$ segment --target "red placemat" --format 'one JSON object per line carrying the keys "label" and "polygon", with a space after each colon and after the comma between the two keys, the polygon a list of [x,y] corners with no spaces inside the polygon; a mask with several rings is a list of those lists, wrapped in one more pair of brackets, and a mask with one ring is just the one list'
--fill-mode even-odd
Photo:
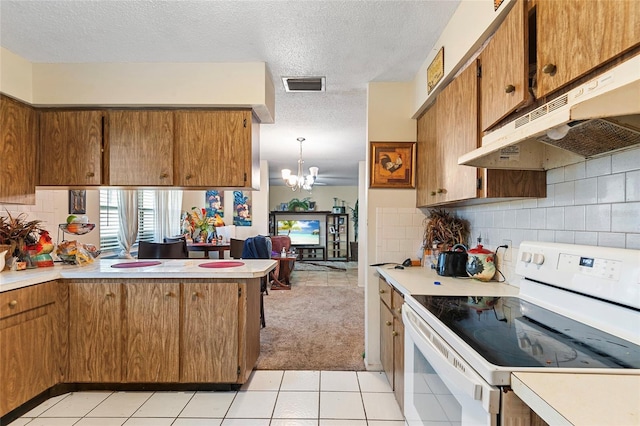
{"label": "red placemat", "polygon": [[126,268],[145,267],[159,265],[163,262],[157,261],[141,261],[137,262],[128,262],[118,263],[110,266],[113,268]]}
{"label": "red placemat", "polygon": [[203,263],[198,265],[199,267],[208,268],[225,268],[243,266],[245,262],[233,261],[223,261],[219,262],[213,262]]}

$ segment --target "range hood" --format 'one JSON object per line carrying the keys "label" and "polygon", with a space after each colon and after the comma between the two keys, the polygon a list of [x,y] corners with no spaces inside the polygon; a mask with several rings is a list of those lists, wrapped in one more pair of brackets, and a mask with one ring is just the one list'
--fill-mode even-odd
{"label": "range hood", "polygon": [[530,112],[483,136],[481,147],[458,158],[458,164],[494,169],[545,170],[575,163],[640,144],[640,54]]}

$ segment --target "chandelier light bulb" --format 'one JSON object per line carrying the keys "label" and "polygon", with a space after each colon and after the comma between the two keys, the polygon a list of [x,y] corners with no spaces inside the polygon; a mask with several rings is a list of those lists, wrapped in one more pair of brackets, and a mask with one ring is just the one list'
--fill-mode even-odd
{"label": "chandelier light bulb", "polygon": [[297,175],[293,175],[291,169],[282,169],[281,174],[286,186],[291,188],[294,191],[304,189],[310,192],[317,178],[319,172],[319,168],[314,166],[309,168],[309,175],[305,177],[303,170],[304,161],[302,157],[302,142],[306,139],[302,137],[298,137],[297,140],[300,143]]}

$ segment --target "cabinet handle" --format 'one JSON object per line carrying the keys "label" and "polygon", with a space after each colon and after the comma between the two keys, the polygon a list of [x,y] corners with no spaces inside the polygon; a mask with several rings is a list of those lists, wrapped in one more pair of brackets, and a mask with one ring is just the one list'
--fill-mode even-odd
{"label": "cabinet handle", "polygon": [[430,195],[433,196],[437,195],[436,194],[436,191],[431,191]]}
{"label": "cabinet handle", "polygon": [[167,297],[173,296],[173,293],[169,291],[167,292],[165,292],[164,296]]}
{"label": "cabinet handle", "polygon": [[185,177],[186,180],[190,180],[192,177],[192,175],[191,174],[187,174]]}
{"label": "cabinet handle", "polygon": [[13,300],[9,302],[9,308],[10,306],[12,308],[16,306],[18,302],[15,300]]}
{"label": "cabinet handle", "polygon": [[199,293],[197,292],[192,292],[192,299],[197,299],[195,298],[199,297]]}
{"label": "cabinet handle", "polygon": [[399,314],[403,313],[402,312],[402,308],[400,307],[396,309],[396,312]]}
{"label": "cabinet handle", "polygon": [[549,63],[545,65],[544,65],[542,69],[543,73],[547,74],[554,75],[557,69],[556,65],[554,64]]}
{"label": "cabinet handle", "polygon": [[91,178],[95,176],[95,173],[93,172],[87,172],[86,175],[86,177]]}
{"label": "cabinet handle", "polygon": [[396,337],[397,335],[398,337],[398,332],[394,330],[392,333],[392,336]]}
{"label": "cabinet handle", "polygon": [[106,297],[113,297],[115,296],[113,292],[107,292],[105,296]]}
{"label": "cabinet handle", "polygon": [[391,326],[392,323],[390,321],[386,321],[385,324],[385,325],[390,326]]}
{"label": "cabinet handle", "polygon": [[168,178],[169,174],[168,176],[168,173],[163,173],[160,175],[160,179],[164,179]]}
{"label": "cabinet handle", "polygon": [[509,94],[515,92],[515,86],[510,84],[506,86],[505,87],[505,92]]}
{"label": "cabinet handle", "polygon": [[384,289],[380,289],[379,292],[380,294],[384,294],[385,292],[385,290]]}
{"label": "cabinet handle", "polygon": [[445,192],[445,189],[443,188],[438,188],[437,193],[440,194]]}

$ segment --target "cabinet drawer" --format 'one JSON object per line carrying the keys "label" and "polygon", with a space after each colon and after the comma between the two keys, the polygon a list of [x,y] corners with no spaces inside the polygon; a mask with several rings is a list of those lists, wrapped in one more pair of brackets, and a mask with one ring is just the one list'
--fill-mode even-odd
{"label": "cabinet drawer", "polygon": [[389,307],[391,307],[391,301],[392,287],[388,284],[384,278],[380,277],[379,280],[379,294],[382,301]]}
{"label": "cabinet drawer", "polygon": [[0,318],[8,317],[17,314],[42,306],[53,303],[55,299],[54,288],[55,283],[45,283],[1,293],[0,294]]}

